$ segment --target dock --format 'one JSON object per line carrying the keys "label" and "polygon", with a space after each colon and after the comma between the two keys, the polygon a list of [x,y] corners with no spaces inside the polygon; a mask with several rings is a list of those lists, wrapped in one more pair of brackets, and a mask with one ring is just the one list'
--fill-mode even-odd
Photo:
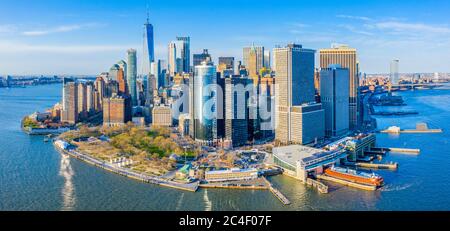
{"label": "dock", "polygon": [[233,189],[254,190],[265,190],[269,189],[269,185],[270,183],[263,178],[256,178],[258,179],[250,180],[245,180],[231,181],[223,182],[205,183],[199,184],[200,189],[201,188],[214,188]]}
{"label": "dock", "polygon": [[420,149],[412,149],[404,148],[380,147],[375,147],[377,148],[372,148],[372,150],[379,151],[391,152],[396,153],[417,154],[415,155],[420,154]]}
{"label": "dock", "polygon": [[327,194],[328,192],[328,186],[323,183],[318,181],[311,178],[307,178],[306,183],[306,184],[315,188],[317,188],[320,193]]}
{"label": "dock", "polygon": [[320,179],[337,183],[347,186],[365,190],[370,191],[374,191],[376,190],[376,186],[366,185],[348,181],[339,179],[332,177],[324,175],[318,175],[316,176],[319,180]]}
{"label": "dock", "polygon": [[263,178],[267,183],[269,187],[270,192],[279,200],[285,205],[287,205],[291,204],[287,197],[286,197],[277,189],[265,178]]}

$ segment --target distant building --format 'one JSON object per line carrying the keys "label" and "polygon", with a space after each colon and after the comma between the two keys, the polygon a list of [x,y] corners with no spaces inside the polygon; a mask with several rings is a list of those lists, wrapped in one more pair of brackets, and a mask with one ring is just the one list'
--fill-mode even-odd
{"label": "distant building", "polygon": [[341,136],[346,135],[349,131],[349,112],[348,108],[349,86],[349,72],[348,68],[343,68],[339,65],[331,65],[327,68],[322,68],[320,72],[320,82],[321,102],[325,112],[325,135],[328,137]]}
{"label": "distant building", "polygon": [[177,41],[179,45],[177,49],[179,50],[180,55],[181,56],[177,57],[181,59],[181,67],[179,71],[179,72],[183,72],[188,73],[190,70],[190,37],[176,37]]}
{"label": "distant building", "polygon": [[304,49],[301,45],[293,44],[288,44],[285,48],[274,48],[274,57],[277,86],[276,93],[276,121],[275,138],[280,142],[286,144],[294,143],[299,144],[306,144],[311,143],[324,138],[324,112],[321,104],[315,103],[314,74],[315,51],[310,49]]}
{"label": "distant building", "polygon": [[[253,43],[252,46],[243,48],[243,66],[244,64],[247,68],[249,66],[250,60],[249,61],[251,52],[255,52],[256,59],[255,64],[256,62],[256,72],[258,72],[264,65],[264,57],[265,51],[263,46],[255,46]],[[249,75],[251,74],[250,72]]]}
{"label": "distant building", "polygon": [[203,52],[199,54],[194,54],[193,57],[193,63],[194,67],[200,65],[201,65],[202,62],[207,60],[209,60],[207,59],[212,60],[211,57],[212,56],[208,53],[208,49],[203,49]]}
{"label": "distant building", "polygon": [[188,113],[184,113],[179,115],[178,124],[178,129],[181,135],[185,136],[189,135],[189,126],[190,118]]}
{"label": "distant building", "polygon": [[131,100],[129,96],[114,95],[109,98],[103,98],[103,126],[118,126],[123,125],[132,120],[132,109]]}
{"label": "distant building", "polygon": [[100,77],[97,77],[94,83],[95,92],[94,93],[94,107],[95,111],[102,111],[103,109],[103,98],[105,95],[105,83],[102,77],[98,76]]}
{"label": "distant building", "polygon": [[172,111],[170,107],[168,106],[155,106],[152,111],[152,125],[155,126],[172,126]]}
{"label": "distant building", "polygon": [[86,119],[88,115],[87,104],[87,87],[85,83],[83,82],[79,82],[78,84],[77,82],[77,87],[78,95],[77,93],[78,98],[77,101],[77,105],[78,109],[77,109],[79,116],[77,117],[81,120]]}
{"label": "distant building", "polygon": [[392,60],[390,64],[390,80],[391,84],[398,84],[399,82],[399,60]]}
{"label": "distant building", "polygon": [[136,86],[137,72],[137,63],[136,50],[130,48],[127,52],[128,59],[127,70],[127,77],[128,91],[131,97],[132,104],[133,106],[137,106],[138,104],[137,85]]}
{"label": "distant building", "polygon": [[359,127],[358,114],[359,107],[358,92],[359,82],[358,71],[359,73],[357,62],[357,50],[349,47],[345,45],[336,45],[338,44],[332,46],[332,48],[326,49],[320,49],[319,53],[320,63],[320,68],[326,68],[330,65],[335,64],[340,64],[344,68],[348,68],[350,73],[349,84],[349,125],[351,130],[355,130]]}
{"label": "distant building", "polygon": [[173,41],[168,44],[168,70],[170,75],[173,76],[177,73],[178,73],[177,66],[177,53],[176,42],[173,42]]}
{"label": "distant building", "polygon": [[273,135],[275,127],[275,115],[276,117],[275,110],[275,78],[270,76],[266,76],[261,78],[259,97],[259,112],[260,128],[262,137],[265,138]]}
{"label": "distant building", "polygon": [[154,42],[153,25],[149,22],[149,18],[147,15],[147,20],[143,27],[143,51],[142,62],[143,66],[142,67],[143,75],[149,75],[149,74],[151,70],[151,64],[155,61],[154,52]]}
{"label": "distant building", "polygon": [[118,92],[123,95],[127,95],[129,94],[128,89],[127,81],[125,76],[125,72],[123,68],[121,67],[120,67],[117,74],[117,80],[119,87]]}
{"label": "distant building", "polygon": [[231,71],[231,75],[234,74],[234,57],[219,57],[218,60],[219,61],[218,66],[218,72],[222,72],[222,74],[225,70],[229,70]]}

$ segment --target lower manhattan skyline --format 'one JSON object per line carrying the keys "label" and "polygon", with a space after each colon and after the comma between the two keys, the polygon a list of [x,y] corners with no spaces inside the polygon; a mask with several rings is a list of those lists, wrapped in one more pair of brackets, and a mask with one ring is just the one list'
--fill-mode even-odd
{"label": "lower manhattan skyline", "polygon": [[[215,63],[220,56],[230,56],[242,61],[242,47],[248,47],[253,43],[258,46],[263,46],[271,52],[275,46],[293,42],[315,50],[330,47],[332,43],[346,44],[358,50],[358,60],[360,64],[360,71],[367,73],[388,73],[391,60],[399,59],[401,73],[439,72],[450,72],[445,61],[450,59],[450,54],[446,51],[450,49],[450,23],[445,16],[449,3],[445,1],[434,1],[432,5],[422,1],[397,1],[393,3],[386,1],[367,1],[359,3],[352,1],[280,1],[276,6],[267,1],[230,1],[226,2],[210,1],[173,1],[169,4],[165,1],[74,1],[63,2],[48,0],[38,2],[22,1],[3,2],[0,17],[0,75],[54,74],[93,75],[107,68],[119,58],[125,57],[125,51],[130,48],[137,49],[139,66],[142,53],[142,27],[147,17],[146,6],[149,5],[149,21],[154,26],[155,58],[167,61],[167,44],[178,36],[190,36],[191,54],[201,53],[202,49],[208,49]],[[230,17],[215,17],[216,14],[230,15]],[[22,9],[35,9],[28,12]]]}

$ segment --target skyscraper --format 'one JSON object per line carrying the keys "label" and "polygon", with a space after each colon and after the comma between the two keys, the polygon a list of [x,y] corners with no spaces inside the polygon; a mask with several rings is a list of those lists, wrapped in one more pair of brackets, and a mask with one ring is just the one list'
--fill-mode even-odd
{"label": "skyscraper", "polygon": [[168,68],[169,74],[173,76],[178,72],[177,67],[177,55],[176,57],[177,52],[176,43],[174,42],[170,42],[168,45]]}
{"label": "skyscraper", "polygon": [[320,82],[321,102],[325,112],[325,134],[327,137],[342,136],[347,134],[349,130],[348,100],[349,94],[349,71],[347,68],[343,68],[338,64],[336,65],[331,65],[327,68],[322,68],[320,72]]}
{"label": "skyscraper", "polygon": [[247,91],[249,85],[251,85],[249,89],[253,89],[252,79],[245,77],[231,77],[225,79],[225,139],[231,141],[234,148],[245,144],[250,139],[248,125],[250,123],[249,102],[250,94],[251,92]]}
{"label": "skyscraper", "polygon": [[264,62],[263,66],[269,69],[271,68],[270,61],[271,63],[270,52],[269,50],[264,50]]}
{"label": "skyscraper", "polygon": [[320,68],[326,68],[330,65],[335,64],[340,64],[344,68],[348,68],[350,73],[349,82],[350,82],[349,89],[349,122],[350,130],[356,130],[359,124],[358,117],[359,100],[358,99],[358,89],[359,83],[357,61],[357,53],[356,49],[348,47],[347,45],[343,45],[333,44],[332,48],[328,49],[320,49]]}
{"label": "skyscraper", "polygon": [[324,112],[320,103],[315,103],[314,74],[315,51],[310,49],[304,49],[301,45],[293,44],[288,44],[285,48],[274,48],[274,57],[277,86],[275,90],[276,97],[276,140],[282,143],[288,143],[307,144],[323,138],[324,134]]}
{"label": "skyscraper", "polygon": [[264,52],[265,54],[264,47],[262,46],[254,46],[254,44],[253,43],[251,47],[244,47],[243,50],[243,65],[245,65],[248,69],[250,54],[251,51],[255,52],[256,58],[255,65],[256,63],[256,72],[258,72],[264,65]]}
{"label": "skyscraper", "polygon": [[202,62],[208,60],[206,59],[212,60],[211,57],[212,56],[208,53],[208,49],[203,49],[203,52],[199,54],[194,54],[193,57],[193,63],[194,67],[198,65],[201,65]]}
{"label": "skyscraper", "polygon": [[391,84],[398,84],[399,82],[399,60],[392,60],[390,64],[390,80]]}
{"label": "skyscraper", "polygon": [[138,100],[136,84],[137,72],[137,65],[136,50],[134,49],[129,49],[127,52],[128,59],[127,72],[127,77],[128,91],[131,96],[131,98],[132,106],[136,106],[138,104]]}
{"label": "skyscraper", "polygon": [[178,42],[177,44],[179,44],[177,49],[179,50],[180,56],[181,57],[176,57],[181,59],[181,70],[178,71],[188,73],[190,69],[190,37],[176,37],[176,38]]}
{"label": "skyscraper", "polygon": [[61,121],[69,123],[74,124],[78,122],[78,92],[77,85],[73,79],[69,79],[65,78],[63,80],[63,91],[62,96],[63,94],[62,116]]}
{"label": "skyscraper", "polygon": [[154,41],[153,28],[152,24],[149,23],[149,17],[147,12],[147,20],[145,24],[144,23],[143,44],[143,61],[142,59],[143,68],[142,66],[143,75],[147,75],[150,73],[151,67],[151,63],[154,62]]}
{"label": "skyscraper", "polygon": [[217,81],[216,69],[212,62],[207,60],[196,66],[195,67],[195,74],[190,83],[191,90],[189,94],[190,100],[190,109],[192,126],[193,130],[191,134],[195,140],[206,142],[211,142],[217,139],[217,98],[216,93],[214,93]]}

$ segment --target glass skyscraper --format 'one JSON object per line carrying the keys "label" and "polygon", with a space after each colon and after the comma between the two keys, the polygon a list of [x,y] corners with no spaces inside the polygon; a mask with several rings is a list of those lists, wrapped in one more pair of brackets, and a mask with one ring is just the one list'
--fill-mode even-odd
{"label": "glass skyscraper", "polygon": [[209,142],[217,138],[217,101],[216,90],[217,84],[216,69],[212,62],[207,60],[195,67],[195,74],[193,80],[192,91],[190,92],[191,102],[193,103],[191,112],[193,117],[193,123],[194,132],[193,136],[195,140]]}
{"label": "glass skyscraper", "polygon": [[132,106],[136,106],[138,104],[137,91],[136,87],[137,69],[137,63],[136,50],[134,49],[129,49],[127,52],[128,63],[127,68],[127,75],[128,91],[131,96],[132,104]]}
{"label": "glass skyscraper", "polygon": [[144,23],[143,44],[143,62],[142,60],[143,65],[142,69],[143,73],[141,74],[146,75],[150,74],[151,67],[151,63],[154,62],[154,43],[153,28],[152,24],[149,23],[149,18],[147,18],[147,20],[145,24]]}

